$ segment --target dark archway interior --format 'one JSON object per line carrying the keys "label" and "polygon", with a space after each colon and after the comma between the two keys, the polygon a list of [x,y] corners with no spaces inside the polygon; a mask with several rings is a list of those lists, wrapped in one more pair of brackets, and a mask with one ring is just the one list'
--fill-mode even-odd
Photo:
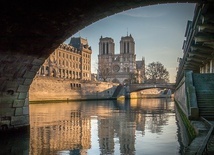
{"label": "dark archway interior", "polygon": [[43,1],[39,0],[33,3],[29,1],[11,2],[5,0],[0,2],[1,4],[1,12],[0,16],[1,20],[1,38],[0,42],[1,52],[6,51],[14,52],[18,52],[30,55],[34,55],[33,54],[41,56],[47,54],[57,47],[62,42],[73,34],[85,27],[101,19],[119,12],[133,8],[150,5],[164,3],[191,2],[197,2],[197,0],[181,0],[177,1],[173,0],[154,0],[150,1],[140,0],[135,0],[131,1],[125,0],[122,1],[118,0],[110,0],[106,1],[100,0],[89,1],[85,0],[59,1],[49,1],[51,0]]}

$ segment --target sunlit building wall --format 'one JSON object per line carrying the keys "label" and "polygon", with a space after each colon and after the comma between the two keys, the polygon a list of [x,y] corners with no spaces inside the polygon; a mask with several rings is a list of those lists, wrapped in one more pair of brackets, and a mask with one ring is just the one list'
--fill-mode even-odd
{"label": "sunlit building wall", "polygon": [[89,47],[87,40],[82,38],[71,38],[70,44],[60,44],[60,46],[46,59],[44,63],[41,67],[38,72],[38,75],[45,76],[50,76],[59,78],[63,78],[81,80],[91,80],[91,56],[92,52],[91,47]]}

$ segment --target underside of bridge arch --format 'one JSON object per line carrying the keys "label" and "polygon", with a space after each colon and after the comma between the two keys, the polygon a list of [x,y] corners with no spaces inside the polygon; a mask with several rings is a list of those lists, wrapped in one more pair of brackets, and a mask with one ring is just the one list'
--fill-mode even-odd
{"label": "underside of bridge arch", "polygon": [[164,3],[188,2],[193,3],[201,2],[198,0],[152,0],[148,1],[142,0],[104,0],[96,0],[92,1],[84,0],[50,1],[52,0],[43,1],[39,0],[33,2],[25,0],[23,1],[14,1],[2,0],[0,4],[0,58],[0,131],[2,126],[7,126],[11,128],[29,125],[28,94],[29,87],[38,70],[45,60],[59,45],[63,41],[83,28],[101,19],[119,12],[133,8],[150,5]]}

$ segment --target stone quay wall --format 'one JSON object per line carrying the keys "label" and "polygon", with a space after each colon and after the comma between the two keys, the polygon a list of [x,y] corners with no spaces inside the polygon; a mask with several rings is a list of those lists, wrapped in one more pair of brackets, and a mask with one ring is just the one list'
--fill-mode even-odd
{"label": "stone quay wall", "polygon": [[56,78],[54,77],[36,76],[33,81],[30,87],[29,92],[29,101],[38,101],[69,100],[77,100],[98,99],[106,99],[111,98],[114,92],[118,85],[118,84],[113,83],[109,82],[91,81],[83,81],[66,79]]}
{"label": "stone quay wall", "polygon": [[188,105],[187,101],[186,90],[185,77],[183,77],[183,78],[176,89],[175,93],[174,94],[174,98],[175,100],[179,105],[183,112],[187,117],[189,116]]}
{"label": "stone quay wall", "polygon": [[197,103],[196,91],[194,86],[193,83],[193,78],[192,76],[193,72],[191,71],[186,71],[184,76],[183,78],[180,82],[176,89],[174,97],[176,102],[177,102],[182,110],[189,119],[198,119],[199,117],[199,109]]}

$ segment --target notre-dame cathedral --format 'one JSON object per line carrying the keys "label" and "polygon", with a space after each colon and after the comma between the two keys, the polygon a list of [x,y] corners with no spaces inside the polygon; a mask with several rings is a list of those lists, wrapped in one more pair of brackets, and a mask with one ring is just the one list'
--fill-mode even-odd
{"label": "notre-dame cathedral", "polygon": [[142,83],[144,82],[145,74],[145,61],[143,57],[141,61],[136,61],[135,47],[135,43],[133,38],[131,34],[124,37],[121,37],[120,46],[120,53],[118,54],[115,53],[115,44],[113,39],[108,37],[103,38],[102,35],[99,42],[98,68],[98,76],[99,80],[108,81],[110,81],[123,84],[128,83]]}

